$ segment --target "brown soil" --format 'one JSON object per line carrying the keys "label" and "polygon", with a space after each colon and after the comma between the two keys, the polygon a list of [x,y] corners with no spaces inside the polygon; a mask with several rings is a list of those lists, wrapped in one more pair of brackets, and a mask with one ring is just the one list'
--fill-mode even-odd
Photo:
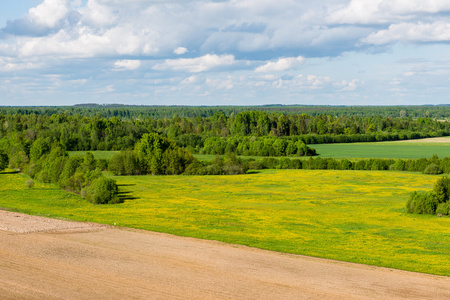
{"label": "brown soil", "polygon": [[354,264],[260,250],[246,247],[150,232],[116,228],[92,224],[53,220],[0,211],[0,299],[7,299],[450,299],[450,278]]}

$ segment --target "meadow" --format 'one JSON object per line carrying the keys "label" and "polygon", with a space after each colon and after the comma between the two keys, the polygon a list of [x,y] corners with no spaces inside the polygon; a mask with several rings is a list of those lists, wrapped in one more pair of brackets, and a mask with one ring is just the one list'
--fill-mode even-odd
{"label": "meadow", "polygon": [[[349,159],[362,158],[397,158],[408,159],[429,158],[436,154],[441,158],[450,156],[450,138],[448,138],[448,142],[442,142],[443,137],[436,139],[427,139],[427,141],[419,140],[384,142],[358,143],[326,144],[309,145],[316,149],[320,157],[329,158],[345,158]],[[440,142],[432,142],[435,140]]]}
{"label": "meadow", "polygon": [[25,181],[29,178],[20,174],[0,174],[0,206],[27,213],[73,220],[86,221],[129,227],[244,245],[277,251],[434,274],[450,276],[449,262],[450,244],[450,218],[425,215],[414,215],[405,213],[405,204],[411,192],[418,190],[430,190],[438,177],[404,172],[305,170],[266,170],[253,174],[230,176],[134,176],[114,177],[119,185],[123,204],[94,206],[76,195],[61,190],[55,185],[37,183],[33,189],[26,188]]}

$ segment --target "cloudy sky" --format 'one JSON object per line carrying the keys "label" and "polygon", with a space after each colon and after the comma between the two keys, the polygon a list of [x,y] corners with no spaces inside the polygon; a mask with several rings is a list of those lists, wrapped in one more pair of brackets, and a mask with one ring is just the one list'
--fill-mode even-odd
{"label": "cloudy sky", "polygon": [[246,105],[279,104],[378,105],[450,104],[450,0],[318,0],[312,1],[284,0],[11,0],[0,0],[0,105],[71,105],[79,103],[114,103],[148,105]]}

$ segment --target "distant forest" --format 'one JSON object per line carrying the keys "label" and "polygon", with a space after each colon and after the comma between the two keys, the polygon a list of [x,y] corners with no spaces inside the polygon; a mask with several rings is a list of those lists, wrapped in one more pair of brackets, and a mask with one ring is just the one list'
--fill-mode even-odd
{"label": "distant forest", "polygon": [[26,107],[0,107],[0,114],[16,114],[26,115],[33,114],[50,116],[50,115],[63,113],[67,115],[97,116],[105,118],[118,117],[122,119],[149,118],[161,119],[166,118],[171,118],[175,115],[188,118],[197,117],[212,117],[216,112],[221,112],[228,117],[246,111],[261,111],[269,113],[295,115],[306,114],[310,116],[327,115],[337,117],[350,116],[367,117],[375,116],[388,117],[410,117],[414,118],[427,117],[438,119],[445,119],[450,118],[450,105],[399,106],[327,106],[305,105],[279,105],[275,104],[271,105],[255,106],[143,106],[111,104],[102,105],[96,104],[80,104],[75,106],[43,107],[34,106]]}

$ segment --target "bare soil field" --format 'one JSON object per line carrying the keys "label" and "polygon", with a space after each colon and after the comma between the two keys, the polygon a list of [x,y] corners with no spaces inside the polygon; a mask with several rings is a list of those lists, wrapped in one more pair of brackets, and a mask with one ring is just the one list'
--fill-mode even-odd
{"label": "bare soil field", "polygon": [[0,211],[0,299],[450,299],[450,278],[308,257],[278,253],[240,246],[150,232],[85,223],[69,222],[19,214],[12,212]]}

